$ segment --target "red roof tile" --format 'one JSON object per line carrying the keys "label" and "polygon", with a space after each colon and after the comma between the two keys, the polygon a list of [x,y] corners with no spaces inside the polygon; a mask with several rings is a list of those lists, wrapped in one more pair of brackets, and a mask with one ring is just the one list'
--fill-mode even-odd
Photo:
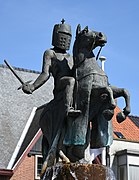
{"label": "red roof tile", "polygon": [[[112,119],[113,125],[113,131],[115,132],[119,132],[123,134],[123,136],[127,139],[125,140],[139,142],[139,128],[133,123],[129,117],[126,118],[125,121],[121,122],[123,123],[118,123],[116,119],[116,117],[117,113],[121,111],[117,106],[115,109],[115,111],[114,115]],[[113,132],[114,138],[115,139],[120,139],[114,134]]]}

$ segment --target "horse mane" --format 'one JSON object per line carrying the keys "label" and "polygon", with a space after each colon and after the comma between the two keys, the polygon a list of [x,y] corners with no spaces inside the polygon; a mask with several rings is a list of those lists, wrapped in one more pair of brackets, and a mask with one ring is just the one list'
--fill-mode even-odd
{"label": "horse mane", "polygon": [[73,59],[75,60],[77,57],[79,51],[78,46],[78,42],[76,38],[73,46]]}
{"label": "horse mane", "polygon": [[73,47],[73,55],[74,65],[77,66],[87,58],[94,57],[94,52],[93,54],[92,50],[90,46],[90,50],[89,50],[82,40],[82,36],[87,27],[84,27],[86,28],[78,33],[76,33],[76,36]]}

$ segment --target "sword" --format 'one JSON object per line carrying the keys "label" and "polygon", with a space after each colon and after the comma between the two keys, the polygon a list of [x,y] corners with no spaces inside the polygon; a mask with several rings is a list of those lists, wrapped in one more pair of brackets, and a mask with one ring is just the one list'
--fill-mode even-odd
{"label": "sword", "polygon": [[19,76],[11,65],[5,60],[4,61],[7,66],[18,80],[19,80],[22,85],[18,88],[18,90],[21,89],[24,84],[29,83],[33,80],[31,80],[26,82],[23,81],[21,77],[19,77]]}

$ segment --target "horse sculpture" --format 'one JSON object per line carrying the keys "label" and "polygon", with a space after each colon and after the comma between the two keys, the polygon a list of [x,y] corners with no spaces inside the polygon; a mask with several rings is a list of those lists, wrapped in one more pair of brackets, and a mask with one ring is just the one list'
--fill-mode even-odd
{"label": "horse sculpture", "polygon": [[[69,158],[75,159],[77,160],[83,158],[85,149],[90,142],[90,148],[97,148],[109,146],[112,144],[113,139],[112,122],[111,120],[114,114],[114,110],[116,106],[115,100],[114,99],[122,96],[125,99],[126,105],[122,112],[118,113],[116,117],[119,123],[126,119],[126,117],[130,112],[130,97],[128,91],[123,88],[119,88],[110,86],[107,75],[105,73],[100,67],[97,62],[94,54],[92,50],[99,46],[104,46],[107,41],[106,36],[101,32],[92,31],[85,27],[82,31],[80,25],[78,25],[76,32],[76,38],[73,49],[74,67],[75,74],[75,78],[77,83],[76,87],[76,91],[74,101],[77,109],[81,110],[81,115],[75,119],[68,121],[69,124],[67,128],[67,132],[65,140],[65,145],[70,145]],[[92,126],[90,129],[90,123],[91,122]]]}
{"label": "horse sculpture", "polygon": [[[76,79],[80,84],[82,80],[88,76],[92,75],[92,90],[97,88],[101,91],[103,91],[106,87],[107,95],[105,94],[107,97],[109,94],[109,102],[111,107],[115,107],[115,103],[113,99],[123,96],[125,99],[126,105],[124,109],[123,108],[123,113],[117,115],[117,118],[118,122],[122,122],[130,112],[130,98],[129,94],[127,90],[123,88],[119,88],[111,86],[110,85],[108,81],[107,75],[105,73],[98,65],[95,57],[92,51],[94,49],[99,46],[104,46],[106,42],[107,44],[107,39],[105,35],[101,32],[91,31],[86,26],[81,32],[81,28],[79,24],[76,31],[76,39],[74,45],[73,51],[74,63],[76,71]],[[79,104],[80,98],[77,99],[79,99],[77,104]],[[78,89],[82,88],[82,84]],[[101,97],[102,98],[104,98],[103,93]]]}

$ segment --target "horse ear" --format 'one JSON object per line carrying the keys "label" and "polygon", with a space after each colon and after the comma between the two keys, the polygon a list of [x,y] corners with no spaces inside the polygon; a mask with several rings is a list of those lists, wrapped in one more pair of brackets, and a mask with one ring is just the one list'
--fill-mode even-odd
{"label": "horse ear", "polygon": [[88,26],[86,26],[83,31],[86,32],[88,32]]}
{"label": "horse ear", "polygon": [[79,23],[76,30],[76,37],[81,31],[81,25]]}

